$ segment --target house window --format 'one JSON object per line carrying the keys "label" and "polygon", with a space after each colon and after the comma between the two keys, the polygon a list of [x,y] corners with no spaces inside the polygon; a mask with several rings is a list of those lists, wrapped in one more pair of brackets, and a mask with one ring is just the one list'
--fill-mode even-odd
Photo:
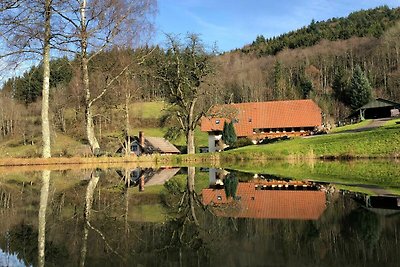
{"label": "house window", "polygon": [[216,120],[215,123],[215,124],[219,125],[217,124],[220,124],[220,120]]}
{"label": "house window", "polygon": [[138,145],[134,144],[133,146],[132,144],[132,151],[138,151]]}
{"label": "house window", "polygon": [[252,118],[249,118],[248,121],[249,122],[251,123],[252,122]]}

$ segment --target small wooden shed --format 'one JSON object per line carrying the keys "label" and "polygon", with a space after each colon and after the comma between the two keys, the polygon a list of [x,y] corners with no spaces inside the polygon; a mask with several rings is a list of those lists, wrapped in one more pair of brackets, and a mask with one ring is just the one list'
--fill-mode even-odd
{"label": "small wooden shed", "polygon": [[381,118],[394,117],[399,115],[400,105],[400,103],[395,102],[393,101],[380,98],[378,98],[373,100],[356,110],[352,115],[355,116],[359,116],[361,120],[362,119],[374,119]]}

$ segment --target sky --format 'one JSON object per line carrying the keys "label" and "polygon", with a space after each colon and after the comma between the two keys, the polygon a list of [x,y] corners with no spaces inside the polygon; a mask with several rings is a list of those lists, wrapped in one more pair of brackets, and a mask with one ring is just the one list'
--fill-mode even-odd
{"label": "sky", "polygon": [[259,34],[267,38],[279,35],[308,25],[312,19],[319,21],[335,17],[344,17],[355,11],[372,8],[383,5],[387,5],[392,8],[400,6],[400,0],[283,0],[178,0],[158,0],[158,6],[159,12],[156,18],[156,31],[155,42],[163,44],[165,37],[165,33],[179,35],[183,38],[186,33],[198,33],[206,45],[212,46],[215,42],[220,52],[229,51],[233,49],[242,47],[253,42]]}

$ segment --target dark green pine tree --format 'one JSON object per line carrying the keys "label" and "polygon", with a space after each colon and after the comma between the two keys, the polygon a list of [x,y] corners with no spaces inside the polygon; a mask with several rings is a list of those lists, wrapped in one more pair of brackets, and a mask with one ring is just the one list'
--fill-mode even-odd
{"label": "dark green pine tree", "polygon": [[237,137],[234,126],[233,122],[232,121],[228,124],[229,138],[229,145],[233,145],[237,141]]}
{"label": "dark green pine tree", "polygon": [[347,91],[348,99],[350,105],[353,110],[357,109],[362,106],[369,102],[371,98],[371,93],[372,89],[370,84],[367,78],[359,65],[358,64],[355,68],[353,75],[350,82],[349,87]]}
{"label": "dark green pine tree", "polygon": [[313,89],[313,85],[311,80],[307,77],[305,76],[301,78],[300,85],[301,93],[303,98],[306,99],[310,97],[310,94]]}
{"label": "dark green pine tree", "polygon": [[228,123],[225,120],[222,133],[222,139],[226,145],[228,139],[229,139]]}
{"label": "dark green pine tree", "polygon": [[224,122],[224,125],[222,134],[222,138],[225,144],[232,146],[237,140],[237,138],[234,127],[233,122],[227,123],[228,122]]}
{"label": "dark green pine tree", "polygon": [[332,88],[334,93],[334,97],[338,100],[346,104],[349,104],[347,99],[346,96],[346,89],[348,86],[346,75],[346,74],[343,68],[339,67],[334,76],[332,84]]}

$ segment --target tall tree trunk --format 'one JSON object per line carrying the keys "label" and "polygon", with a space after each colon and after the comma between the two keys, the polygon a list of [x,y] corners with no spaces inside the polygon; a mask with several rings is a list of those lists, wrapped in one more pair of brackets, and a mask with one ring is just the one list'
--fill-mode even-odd
{"label": "tall tree trunk", "polygon": [[51,26],[51,0],[45,0],[45,29],[43,57],[43,76],[42,99],[42,109],[41,113],[42,121],[42,138],[43,142],[42,149],[42,158],[51,158],[50,128],[49,117],[49,98],[50,76],[50,48]]}
{"label": "tall tree trunk", "polygon": [[85,94],[85,118],[87,138],[93,154],[96,155],[99,153],[100,148],[99,144],[95,135],[93,119],[91,100],[91,96],[89,80],[88,63],[89,62],[87,52],[88,40],[86,24],[86,14],[87,2],[86,0],[82,0],[80,4],[81,26],[81,61],[82,83]]}
{"label": "tall tree trunk", "polygon": [[187,154],[195,154],[195,146],[194,135],[194,131],[192,129],[188,129],[187,132],[187,137],[186,135],[187,143]]}
{"label": "tall tree trunk", "polygon": [[38,219],[38,266],[45,266],[45,238],[46,218],[46,214],[48,199],[50,179],[50,170],[46,170],[42,172],[42,184],[40,196],[39,212]]}
{"label": "tall tree trunk", "polygon": [[187,146],[187,153],[190,154],[195,154],[195,147],[194,134],[194,130],[196,126],[196,123],[194,117],[194,111],[195,105],[197,101],[197,98],[194,98],[190,104],[189,109],[188,120],[187,122],[188,124],[186,132]]}
{"label": "tall tree trunk", "polygon": [[125,155],[128,156],[131,154],[131,150],[130,129],[129,112],[129,108],[130,92],[128,87],[126,84],[125,105],[125,123],[126,137],[126,141],[125,139],[126,144]]}

